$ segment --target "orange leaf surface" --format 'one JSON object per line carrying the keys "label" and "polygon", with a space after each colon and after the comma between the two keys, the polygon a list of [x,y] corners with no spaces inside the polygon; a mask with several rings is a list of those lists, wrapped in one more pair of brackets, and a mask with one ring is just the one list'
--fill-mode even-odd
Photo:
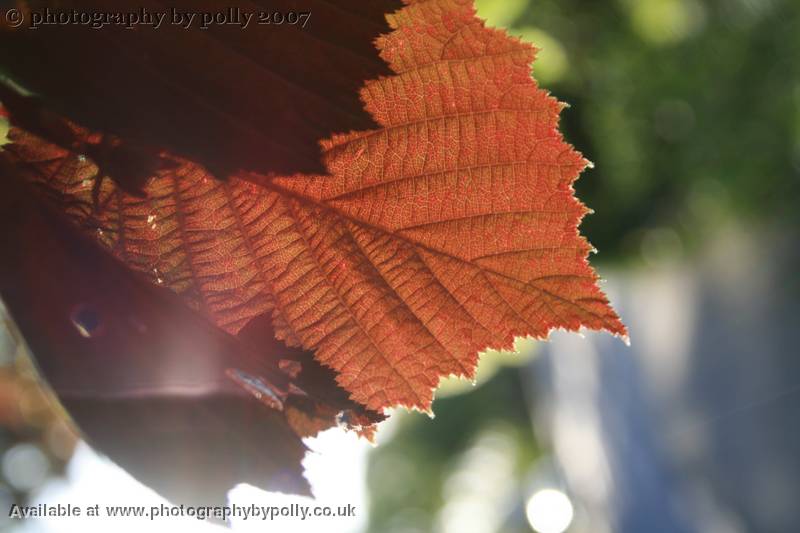
{"label": "orange leaf surface", "polygon": [[[360,96],[380,128],[340,135],[322,143],[327,175],[267,176],[248,172],[220,182],[196,164],[164,153],[171,165],[157,172],[144,188],[146,198],[129,194],[98,173],[97,166],[76,151],[50,145],[18,129],[8,153],[74,218],[130,266],[149,274],[154,282],[168,285],[222,328],[235,334],[259,314],[272,313],[277,337],[315,352],[316,359],[338,372],[337,382],[357,401],[376,411],[396,404],[428,411],[439,379],[449,375],[473,377],[480,350],[511,347],[515,336],[546,337],[551,328],[605,330],[624,337],[626,330],[597,286],[598,278],[585,259],[592,247],[576,230],[587,209],[574,198],[572,184],[587,163],[557,132],[560,103],[536,85],[529,72],[536,49],[484,24],[475,15],[471,0],[416,0],[388,18],[393,31],[376,42],[393,75],[366,83]],[[86,146],[100,142],[101,136],[76,127],[76,136]]]}

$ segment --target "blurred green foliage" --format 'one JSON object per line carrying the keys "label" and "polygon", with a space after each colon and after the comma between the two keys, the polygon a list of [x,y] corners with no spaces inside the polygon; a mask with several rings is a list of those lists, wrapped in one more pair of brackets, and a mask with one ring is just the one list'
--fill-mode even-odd
{"label": "blurred green foliage", "polygon": [[701,243],[710,225],[718,224],[721,217],[775,220],[779,223],[795,223],[800,169],[800,2],[785,0],[623,0],[600,2],[584,0],[477,0],[479,12],[492,24],[507,27],[511,33],[532,40],[541,50],[532,70],[541,84],[572,107],[562,114],[562,127],[568,140],[596,164],[576,184],[577,195],[597,213],[586,218],[581,229],[601,252],[597,260],[637,260],[649,230],[667,227],[691,247]]}

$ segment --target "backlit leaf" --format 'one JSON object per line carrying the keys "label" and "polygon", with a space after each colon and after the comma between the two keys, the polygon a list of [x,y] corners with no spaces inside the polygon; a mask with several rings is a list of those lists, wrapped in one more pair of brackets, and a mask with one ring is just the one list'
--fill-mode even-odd
{"label": "backlit leaf", "polygon": [[145,196],[126,193],[74,148],[102,143],[104,137],[72,125],[76,141],[69,148],[54,146],[17,129],[9,154],[64,210],[127,264],[181,294],[185,301],[228,332],[236,333],[255,318],[271,312],[277,337],[315,353],[317,360],[337,372],[337,380],[353,399],[376,411],[396,404],[428,411],[438,379],[451,374],[472,378],[480,350],[511,347],[515,336],[546,337],[550,329],[604,329],[623,337],[627,332],[597,286],[597,277],[585,258],[592,248],[576,229],[587,209],[573,197],[572,183],[587,163],[560,135],[556,124],[563,105],[538,87],[529,72],[536,49],[482,24],[468,0],[420,0],[389,16],[392,32],[378,39],[377,47],[394,74],[367,82],[360,96],[379,128],[337,135],[322,143],[326,174],[266,175],[247,171],[222,182],[193,162],[162,152],[162,166],[144,186]]}

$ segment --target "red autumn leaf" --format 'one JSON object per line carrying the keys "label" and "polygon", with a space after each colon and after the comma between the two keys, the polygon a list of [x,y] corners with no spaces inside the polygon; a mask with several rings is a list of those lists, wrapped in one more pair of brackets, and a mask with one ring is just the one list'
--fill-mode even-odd
{"label": "red autumn leaf", "polygon": [[[171,287],[215,323],[234,334],[263,313],[272,313],[277,337],[314,352],[316,359],[337,372],[337,380],[353,399],[376,411],[396,404],[428,410],[439,378],[452,374],[472,377],[480,350],[510,347],[515,336],[545,337],[551,329],[601,328],[624,337],[626,331],[597,285],[597,277],[585,259],[591,247],[578,233],[577,226],[587,209],[574,198],[571,185],[587,163],[562,137],[556,127],[561,106],[529,77],[534,48],[482,25],[469,0],[416,0],[388,18],[394,31],[378,39],[377,46],[394,75],[367,82],[360,96],[380,128],[332,137],[321,145],[328,174],[276,176],[247,172],[221,182],[192,162],[165,153],[165,166],[144,186],[145,198],[128,194],[98,172],[95,165],[78,154],[17,131],[11,157],[26,168],[29,178],[55,193],[65,211],[130,266]],[[93,147],[106,137],[77,128],[75,146]]]}

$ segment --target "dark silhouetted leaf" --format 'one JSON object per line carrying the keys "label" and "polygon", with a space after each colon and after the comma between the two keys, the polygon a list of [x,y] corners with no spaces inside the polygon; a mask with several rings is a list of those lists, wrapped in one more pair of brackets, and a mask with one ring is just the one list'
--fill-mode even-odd
{"label": "dark silhouetted leaf", "polygon": [[[318,141],[338,132],[374,126],[358,98],[358,90],[366,80],[390,73],[373,44],[375,37],[389,30],[384,15],[401,6],[398,0],[363,1],[359,0],[273,0],[240,2],[232,9],[248,12],[311,13],[304,29],[300,24],[258,25],[255,20],[244,30],[235,25],[211,25],[203,31],[197,21],[188,29],[171,24],[171,14],[158,29],[142,25],[129,29],[112,25],[96,31],[83,24],[43,25],[34,31],[25,26],[0,32],[0,68],[16,82],[45,99],[53,110],[82,124],[122,138],[133,145],[150,147],[155,155],[163,148],[194,160],[222,179],[238,169],[264,173],[323,172]],[[183,11],[217,13],[230,7],[210,0],[171,2],[145,1],[115,2],[83,1],[25,1],[30,10],[123,12],[130,11],[169,12],[174,6]]]}

